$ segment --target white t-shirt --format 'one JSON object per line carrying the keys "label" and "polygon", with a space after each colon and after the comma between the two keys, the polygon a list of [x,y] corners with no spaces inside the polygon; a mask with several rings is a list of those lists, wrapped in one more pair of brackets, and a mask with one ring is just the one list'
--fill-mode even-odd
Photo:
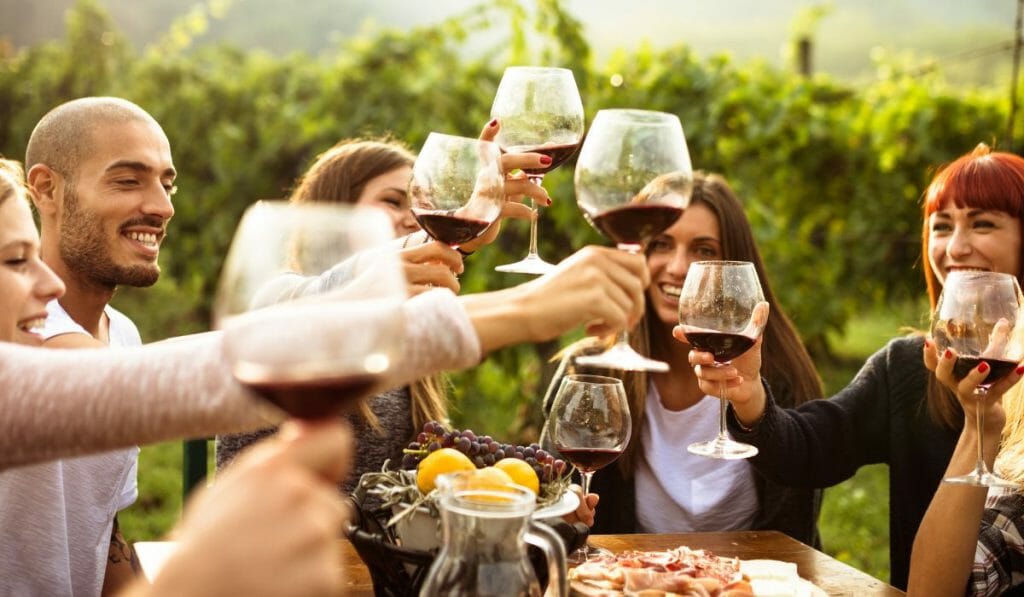
{"label": "white t-shirt", "polygon": [[[90,597],[100,595],[107,561],[114,514],[134,503],[137,497],[137,447],[128,449],[22,467],[0,473],[0,595],[81,596]],[[105,311],[110,321],[109,334],[111,348],[142,345],[136,326],[123,314],[108,306]],[[42,335],[47,338],[68,333],[88,333],[72,320],[55,300],[47,305],[48,315]],[[58,407],[51,415],[58,418],[61,414]]]}
{"label": "white t-shirt", "polygon": [[655,533],[714,531],[749,529],[759,507],[753,471],[747,460],[722,460],[693,455],[686,450],[689,444],[714,438],[718,433],[720,406],[718,398],[706,396],[693,406],[680,411],[668,410],[663,406],[653,380],[649,385],[645,408],[645,419],[641,439],[641,452],[635,473],[636,514],[638,527],[642,532]]}

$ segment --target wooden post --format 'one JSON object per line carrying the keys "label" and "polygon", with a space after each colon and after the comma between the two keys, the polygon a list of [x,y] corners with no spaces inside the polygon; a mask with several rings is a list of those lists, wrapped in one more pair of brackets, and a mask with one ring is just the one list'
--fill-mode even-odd
{"label": "wooden post", "polygon": [[[805,77],[810,77],[813,71],[812,60],[812,42],[810,37],[802,37],[797,40],[797,60],[798,72]],[[1018,0],[1023,2],[1024,0]]]}

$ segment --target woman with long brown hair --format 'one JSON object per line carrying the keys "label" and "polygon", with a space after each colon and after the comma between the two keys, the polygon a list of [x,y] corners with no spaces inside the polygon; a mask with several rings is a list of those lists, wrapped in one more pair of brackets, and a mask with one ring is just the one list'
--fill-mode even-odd
{"label": "woman with long brown hair", "polygon": [[[689,267],[694,261],[739,260],[754,262],[771,312],[763,338],[768,347],[764,374],[788,406],[822,396],[821,384],[809,355],[776,300],[743,207],[725,179],[716,174],[695,173],[688,207],[672,226],[649,243],[645,251],[652,282],[647,291],[645,316],[630,337],[637,352],[671,364],[669,373],[607,371],[603,373],[623,378],[633,421],[631,440],[618,462],[594,475],[592,491],[600,496],[594,533],[673,532],[749,529],[777,529],[810,544],[818,543],[816,522],[821,491],[789,489],[765,480],[746,460],[715,461],[688,453],[685,447],[718,427],[719,400],[701,389],[686,357],[690,347],[672,339],[672,329],[678,322],[679,295]],[[601,350],[597,342],[585,340],[568,348],[544,402],[549,410],[563,375],[582,370],[574,362],[575,356]],[[685,196],[690,183],[687,177],[663,180],[661,185]]]}

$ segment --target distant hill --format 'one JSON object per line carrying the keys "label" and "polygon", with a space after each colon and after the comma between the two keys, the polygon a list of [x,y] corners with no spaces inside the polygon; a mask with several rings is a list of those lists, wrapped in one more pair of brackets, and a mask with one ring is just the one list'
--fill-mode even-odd
{"label": "distant hill", "polygon": [[[927,57],[938,57],[951,78],[978,84],[996,83],[1007,78],[1010,61],[1009,52],[996,50],[973,57],[973,51],[1011,40],[1016,3],[1012,0],[834,0],[830,14],[822,20],[815,41],[815,68],[849,80],[872,74],[872,48],[884,48],[893,53],[911,52],[908,63],[924,63]],[[702,54],[727,52],[742,60],[759,57],[777,64],[781,62],[781,49],[789,36],[790,24],[801,8],[818,3],[801,0],[714,0],[568,0],[566,5],[583,23],[600,60],[619,47],[631,49],[648,39],[655,47],[686,43]],[[204,41],[227,41],[243,47],[260,47],[279,54],[294,51],[318,52],[355,33],[367,20],[381,27],[405,28],[438,20],[474,6],[479,0],[308,0],[297,4],[280,0],[233,0],[224,19],[214,22]],[[63,35],[64,13],[75,0],[0,0],[0,37],[8,37],[17,48]],[[96,0],[108,9],[125,34],[139,47],[163,33],[169,23],[195,5],[197,0]]]}

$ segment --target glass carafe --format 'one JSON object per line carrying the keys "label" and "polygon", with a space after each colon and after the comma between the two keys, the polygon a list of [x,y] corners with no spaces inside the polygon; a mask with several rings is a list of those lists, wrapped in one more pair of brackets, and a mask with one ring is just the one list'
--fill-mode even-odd
{"label": "glass carafe", "polygon": [[545,553],[549,571],[549,595],[568,595],[564,544],[550,526],[530,521],[535,505],[535,495],[522,486],[488,482],[472,471],[444,475],[438,479],[443,530],[442,546],[424,581],[421,596],[448,595],[481,596],[520,596],[541,597],[542,590],[527,555],[527,544],[535,545]]}

